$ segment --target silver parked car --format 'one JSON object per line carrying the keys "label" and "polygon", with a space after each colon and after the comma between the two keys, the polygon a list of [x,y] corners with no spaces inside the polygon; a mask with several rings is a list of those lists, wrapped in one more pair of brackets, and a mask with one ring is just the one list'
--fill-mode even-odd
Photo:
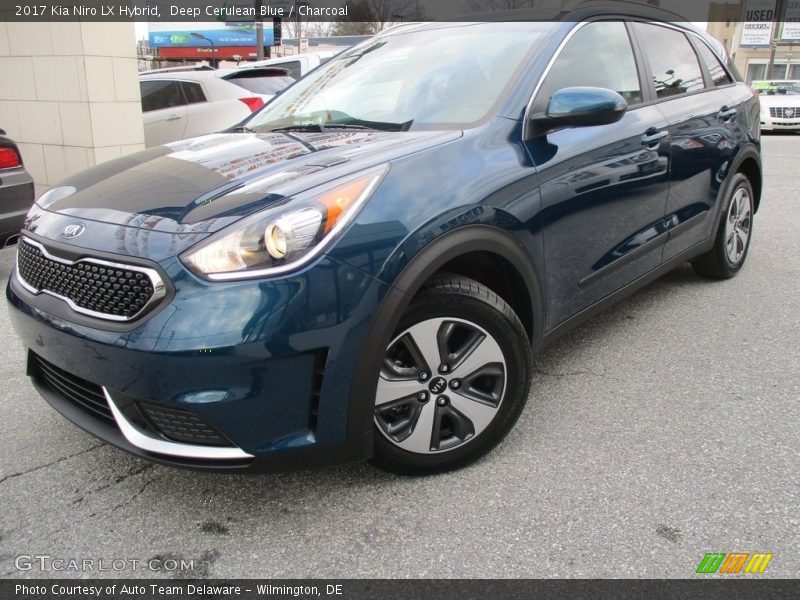
{"label": "silver parked car", "polygon": [[140,82],[145,138],[145,144],[149,147],[220,131],[232,127],[260,108],[268,101],[294,82],[287,70],[270,67],[242,68],[230,69],[166,69],[140,73]]}
{"label": "silver parked car", "polygon": [[33,180],[24,167],[20,151],[15,143],[5,135],[5,131],[0,128],[0,249],[16,240],[26,215],[34,201],[34,187]]}

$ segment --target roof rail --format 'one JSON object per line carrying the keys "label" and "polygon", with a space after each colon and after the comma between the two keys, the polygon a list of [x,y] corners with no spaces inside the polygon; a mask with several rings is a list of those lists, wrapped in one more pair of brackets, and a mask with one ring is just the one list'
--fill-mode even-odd
{"label": "roof rail", "polygon": [[565,0],[562,4],[562,14],[582,8],[603,8],[604,3],[606,8],[618,8],[624,6],[628,8],[636,8],[653,10],[670,15],[677,21],[682,21],[686,19],[678,13],[658,4],[653,4],[645,3],[640,0]]}

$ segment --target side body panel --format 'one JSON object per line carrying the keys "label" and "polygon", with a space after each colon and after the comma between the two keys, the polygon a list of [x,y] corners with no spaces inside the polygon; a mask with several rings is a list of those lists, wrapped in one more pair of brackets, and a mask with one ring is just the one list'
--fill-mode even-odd
{"label": "side body panel", "polygon": [[642,137],[649,131],[661,131],[667,122],[655,107],[644,107],[630,112],[616,125],[563,130],[529,143],[528,147],[539,172],[543,210],[546,306],[546,329],[550,329],[586,307],[660,265],[663,245],[666,239],[663,221],[668,191],[668,144],[661,141],[653,145],[643,144]]}
{"label": "side body panel", "polygon": [[664,259],[667,260],[713,235],[718,210],[719,192],[736,148],[735,136],[729,120],[725,120],[720,114],[730,102],[724,90],[712,90],[660,103],[658,107],[669,122],[671,137],[672,169],[667,215],[670,237],[665,248]]}

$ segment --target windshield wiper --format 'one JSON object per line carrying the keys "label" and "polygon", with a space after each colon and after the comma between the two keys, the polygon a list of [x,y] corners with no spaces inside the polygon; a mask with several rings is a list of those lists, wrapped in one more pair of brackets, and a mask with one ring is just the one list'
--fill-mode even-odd
{"label": "windshield wiper", "polygon": [[363,120],[354,118],[350,119],[319,124],[300,124],[284,126],[269,130],[269,132],[306,132],[323,133],[330,130],[340,130],[344,129],[355,130],[397,131],[408,131],[412,124],[413,120],[408,121],[404,123],[395,123]]}
{"label": "windshield wiper", "polygon": [[323,125],[315,124],[309,124],[303,125],[297,124],[299,125],[292,125],[280,127],[273,129],[268,130],[268,132],[289,132],[293,131],[308,132],[315,132],[320,133],[324,131]]}
{"label": "windshield wiper", "polygon": [[371,121],[353,118],[345,121],[326,123],[324,126],[325,129],[354,129],[367,130],[390,131],[408,131],[413,123],[413,119],[403,123],[396,123],[375,121]]}

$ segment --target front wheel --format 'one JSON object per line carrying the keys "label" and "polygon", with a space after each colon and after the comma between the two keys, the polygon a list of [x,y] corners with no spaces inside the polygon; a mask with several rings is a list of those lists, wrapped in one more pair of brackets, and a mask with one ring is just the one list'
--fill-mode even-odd
{"label": "front wheel", "polygon": [[523,326],[514,311],[491,290],[471,279],[450,275],[437,278],[410,305],[386,351],[378,382],[374,411],[375,441],[373,462],[381,468],[403,474],[420,474],[446,471],[463,466],[481,457],[498,444],[513,426],[522,411],[530,389],[531,348]]}
{"label": "front wheel", "polygon": [[752,234],[754,207],[754,194],[749,180],[742,173],[737,173],[734,177],[719,228],[717,232],[714,245],[710,251],[694,260],[692,264],[698,274],[715,279],[729,279],[736,275],[744,264],[748,253]]}

